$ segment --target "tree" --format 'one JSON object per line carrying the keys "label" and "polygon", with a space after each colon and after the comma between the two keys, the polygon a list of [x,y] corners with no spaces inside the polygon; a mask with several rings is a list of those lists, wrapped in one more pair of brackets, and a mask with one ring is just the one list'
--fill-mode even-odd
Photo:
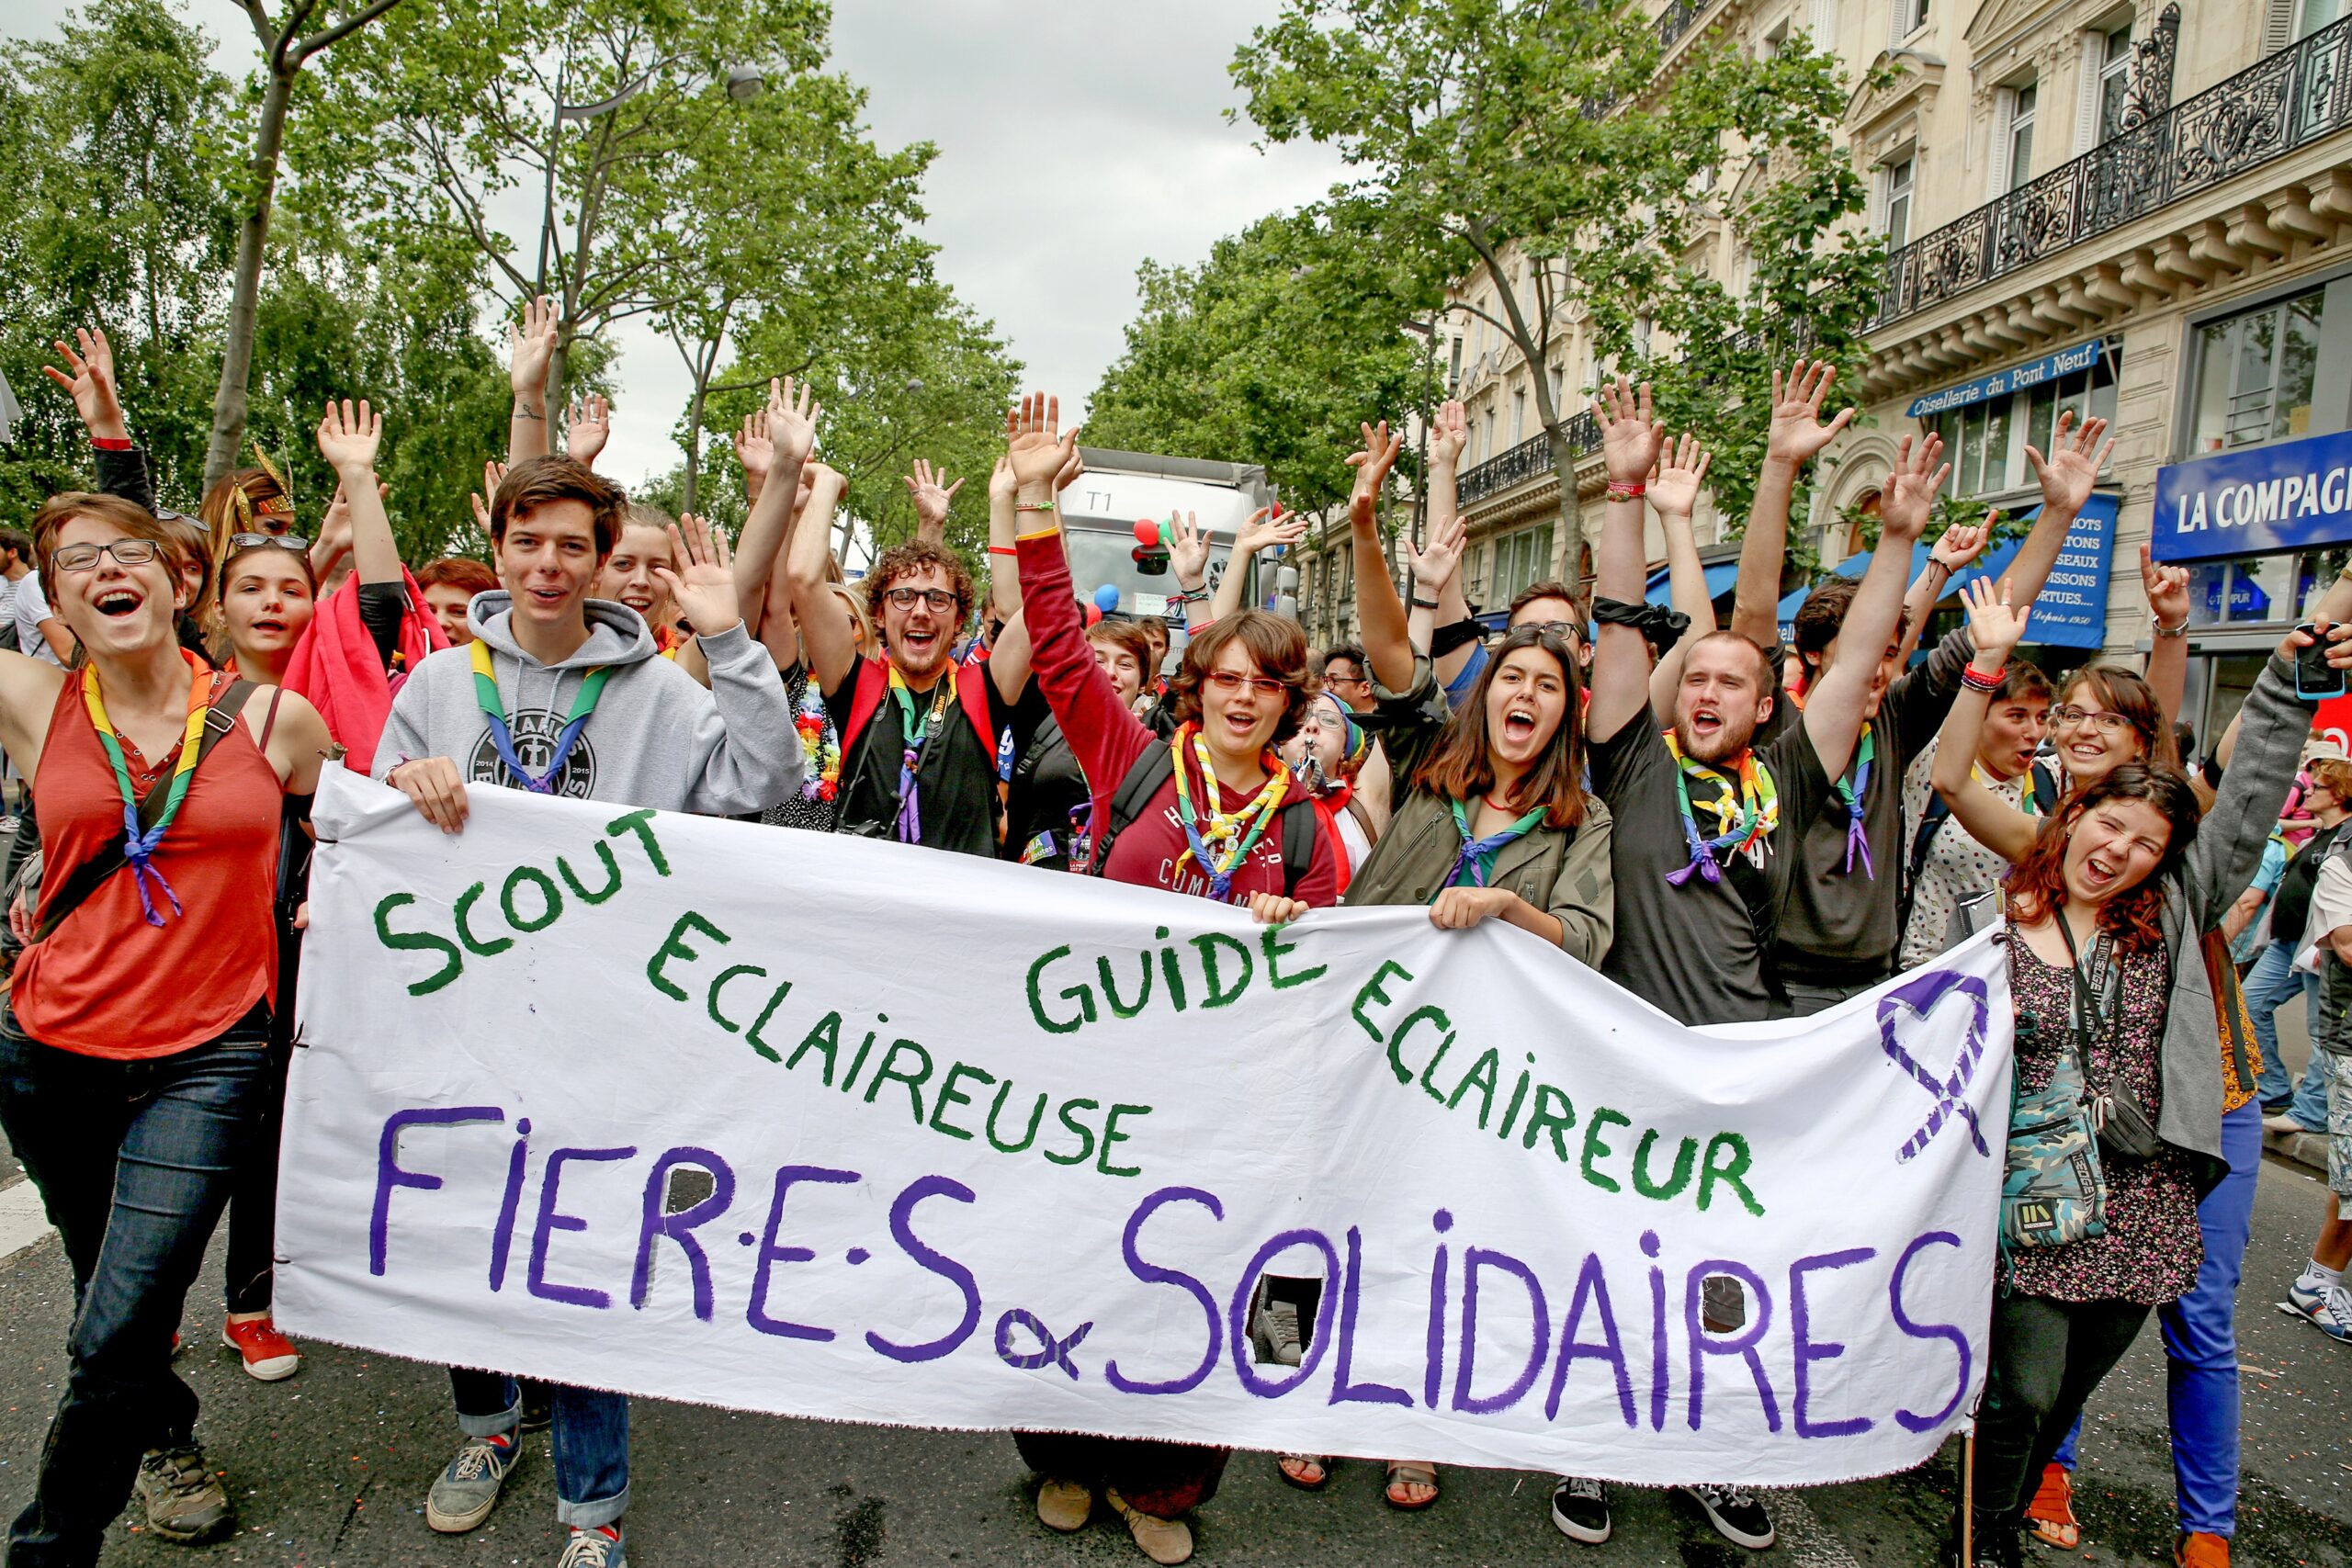
{"label": "tree", "polygon": [[1084,436],[1089,445],[1263,465],[1291,510],[1321,511],[1349,495],[1352,474],[1344,458],[1359,443],[1358,422],[1403,410],[1419,398],[1421,344],[1404,332],[1399,290],[1373,247],[1332,228],[1324,214],[1313,211],[1264,218],[1239,235],[1220,240],[1198,268],[1170,267],[1148,260],[1138,271],[1139,315],[1126,327],[1126,351],[1106,372],[1089,406]]}
{"label": "tree", "polygon": [[288,111],[298,76],[307,63],[392,9],[401,0],[368,0],[338,21],[329,21],[328,0],[283,0],[284,10],[273,19],[264,0],[241,0],[259,44],[265,72],[247,168],[224,350],[204,469],[206,487],[237,466],[246,421],[249,381],[265,254]]}
{"label": "tree", "polygon": [[[1659,30],[1630,0],[1471,0],[1400,9],[1381,0],[1289,0],[1282,16],[1238,50],[1232,72],[1249,94],[1248,113],[1272,141],[1308,138],[1338,146],[1358,175],[1333,193],[1335,217],[1366,234],[1398,272],[1409,313],[1440,308],[1485,320],[1522,355],[1561,491],[1559,528],[1569,571],[1585,558],[1566,407],[1543,372],[1551,341],[1574,314],[1588,317],[1602,351],[1657,380],[1667,418],[1699,428],[1720,452],[1715,489],[1746,507],[1741,454],[1762,447],[1762,410],[1726,409],[1770,361],[1803,345],[1815,354],[1848,354],[1874,303],[1876,240],[1838,229],[1861,205],[1861,184],[1831,140],[1843,100],[1828,62],[1798,44],[1772,60],[1747,60],[1702,39],[1662,78]],[[1687,264],[1695,244],[1727,223],[1754,256],[1755,282],[1736,294]],[[1444,300],[1448,284],[1483,269],[1493,282],[1493,302]],[[1678,341],[1681,357],[1634,354],[1645,317]],[[1732,159],[1739,170],[1719,191],[1714,175]]]}
{"label": "tree", "polygon": [[[507,307],[542,293],[556,299],[560,333],[546,388],[550,413],[565,401],[575,343],[618,321],[677,308],[682,289],[695,275],[695,241],[677,175],[708,146],[721,152],[738,88],[775,87],[822,62],[828,13],[821,0],[736,7],[685,7],[653,0],[490,0],[469,7],[399,14],[334,63],[334,139],[322,152],[369,193],[378,224],[425,224],[470,247],[486,264]],[[521,245],[499,228],[492,210],[514,191],[539,192],[545,223]],[[759,207],[745,203],[731,215],[738,223],[758,223]]]}

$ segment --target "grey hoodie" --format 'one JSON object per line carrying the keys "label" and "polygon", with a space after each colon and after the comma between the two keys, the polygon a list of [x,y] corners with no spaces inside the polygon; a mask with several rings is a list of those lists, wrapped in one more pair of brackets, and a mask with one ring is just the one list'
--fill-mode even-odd
{"label": "grey hoodie", "polygon": [[[743,815],[791,798],[805,777],[806,765],[789,698],[770,654],[742,626],[701,640],[712,683],[708,691],[662,656],[642,618],[624,604],[593,598],[585,603],[590,637],[571,657],[548,667],[522,650],[512,635],[512,596],[503,590],[480,592],[469,609],[469,625],[488,649],[519,761],[535,771],[545,767],[587,670],[602,665],[613,671],[552,792],[566,797],[707,814]],[[517,785],[498,756],[475,686],[469,648],[434,652],[411,673],[396,697],[373,764],[379,779],[404,759],[448,756],[468,783]]]}

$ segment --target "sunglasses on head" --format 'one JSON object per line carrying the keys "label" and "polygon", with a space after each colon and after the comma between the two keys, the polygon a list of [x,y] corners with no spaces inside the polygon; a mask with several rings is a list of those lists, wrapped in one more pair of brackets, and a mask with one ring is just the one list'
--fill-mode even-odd
{"label": "sunglasses on head", "polygon": [[294,553],[307,552],[311,543],[307,538],[288,534],[237,533],[231,536],[229,543],[232,550],[256,547],[280,547]]}

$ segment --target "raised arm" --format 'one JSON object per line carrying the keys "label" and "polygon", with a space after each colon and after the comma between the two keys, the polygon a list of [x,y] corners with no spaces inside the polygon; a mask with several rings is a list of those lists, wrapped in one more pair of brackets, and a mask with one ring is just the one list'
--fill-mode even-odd
{"label": "raised arm", "polygon": [[[1425,653],[1430,649],[1439,615],[1451,596],[1458,600],[1460,567],[1466,546],[1467,524],[1456,516],[1441,523],[1432,517],[1425,542],[1417,548],[1408,536],[1400,535],[1397,547],[1412,574],[1413,591],[1408,616],[1408,637],[1415,652]],[[1442,671],[1449,662],[1458,669],[1467,661],[1467,649],[1455,650],[1436,666]]]}
{"label": "raised arm", "polygon": [[2012,863],[2020,861],[2032,845],[2039,828],[2037,819],[1998,797],[1975,775],[1974,763],[1994,682],[1982,677],[1997,676],[2023,635],[2030,606],[2012,602],[2012,585],[2006,580],[1998,585],[1981,578],[1962,590],[1975,653],[1970,667],[1979,674],[1963,679],[1939,733],[1930,781],[1964,831],[1981,844]]}
{"label": "raised arm", "polygon": [[[1426,482],[1428,496],[1427,539],[1452,537],[1466,540],[1466,526],[1454,527],[1459,516],[1458,482],[1460,461],[1467,446],[1468,428],[1464,405],[1451,400],[1438,406],[1430,426]],[[1457,547],[1452,571],[1442,580],[1424,582],[1417,565],[1409,627],[1415,647],[1426,649],[1432,645],[1435,628],[1470,618],[1471,614],[1460,569],[1463,555]],[[1465,644],[1434,661],[1439,685],[1446,686],[1458,678],[1471,658],[1472,645]]]}
{"label": "raised arm", "polygon": [[1295,546],[1304,537],[1307,520],[1295,513],[1273,517],[1268,509],[1261,509],[1250,516],[1238,532],[1225,572],[1219,582],[1211,609],[1211,621],[1221,619],[1244,608],[1250,583],[1251,564],[1259,552],[1271,547]]}
{"label": "raised arm", "polygon": [[[768,404],[755,424],[748,418],[736,447],[754,498],[733,558],[739,594],[746,606],[763,603],[769,575],[784,552],[802,469],[813,448],[822,408],[814,402],[811,389],[786,378],[771,380]],[[752,488],[750,480],[753,464],[758,463],[763,483]]]}
{"label": "raised arm", "polygon": [[2075,428],[2072,411],[2060,414],[2048,459],[2029,443],[2024,452],[2042,491],[2043,501],[2040,513],[2010,565],[2009,577],[2018,604],[2029,604],[2038,596],[2063,549],[2070,527],[2087,499],[2114,443],[2105,437],[2107,421],[2094,418]]}
{"label": "raised arm", "polygon": [[[1663,423],[1653,419],[1650,389],[1645,383],[1636,393],[1622,376],[1592,400],[1592,409],[1601,426],[1608,490],[1595,571],[1595,595],[1637,604],[1644,597],[1643,496],[1647,477],[1657,466],[1666,442]],[[1604,621],[1598,623],[1587,733],[1596,737],[1613,737],[1649,706],[1649,661],[1641,632],[1634,627]]]}
{"label": "raised arm", "polygon": [[[1346,459],[1357,470],[1349,502],[1351,551],[1361,636],[1374,679],[1383,687],[1400,694],[1410,689],[1414,679],[1414,657],[1408,636],[1406,610],[1390,573],[1378,533],[1377,499],[1402,446],[1402,432],[1392,433],[1385,419],[1377,425],[1361,424],[1364,447]],[[1236,569],[1228,566],[1228,580]]]}
{"label": "raised arm", "polygon": [[1001,619],[1007,621],[1022,608],[1016,539],[1020,531],[1015,505],[1017,488],[1009,458],[1001,455],[996,460],[988,486],[989,528],[989,582],[990,601]]}
{"label": "raised arm", "polygon": [[1999,513],[1994,511],[1980,524],[1955,524],[1946,528],[1930,552],[1929,558],[1906,592],[1904,604],[1905,621],[1896,668],[1899,671],[1907,666],[1936,605],[1952,579],[1981,557],[1993,534]]}
{"label": "raised arm", "polygon": [[1803,722],[1824,772],[1834,779],[1844,773],[1866,721],[1869,694],[1879,670],[1878,651],[1894,642],[1914,544],[1924,530],[1935,493],[1950,472],[1948,466],[1939,466],[1943,443],[1931,435],[1914,453],[1908,437],[1898,450],[1897,463],[1883,491],[1881,537],[1839,633],[1845,653],[1807,694]]}
{"label": "raised arm", "polygon": [[[2293,662],[2299,652],[2316,639],[2298,627],[2287,634],[2249,690],[2236,721],[2237,736],[2212,807],[2188,848],[2184,868],[2191,898],[2191,915],[2199,931],[2218,926],[2230,903],[2253,877],[2299,768],[2315,702],[2296,695]],[[2329,647],[2328,662],[2339,671],[2352,668],[2352,626],[2316,612],[2309,624]]]}
{"label": "raised arm", "polygon": [[[852,672],[857,654],[850,628],[831,601],[828,581],[833,517],[845,485],[842,475],[822,464],[811,465],[812,483],[807,507],[793,529],[786,561],[793,615],[808,667],[823,693],[834,693]],[[789,509],[792,490],[773,482],[762,495],[763,504],[772,499],[769,491],[781,492],[775,499]]]}
{"label": "raised arm", "polygon": [[1659,518],[1668,562],[1671,607],[1690,619],[1682,637],[1660,655],[1649,677],[1650,700],[1653,710],[1662,715],[1671,713],[1686,651],[1694,640],[1716,629],[1713,603],[1706,591],[1704,569],[1699,558],[1692,522],[1695,502],[1712,459],[1694,435],[1686,432],[1679,440],[1667,442],[1658,467],[1648,480],[1648,501]]}
{"label": "raised arm", "polygon": [[91,440],[98,488],[102,492],[117,495],[152,512],[156,502],[143,453],[132,444],[119,398],[110,343],[103,330],[76,329],[77,348],[59,340],[52,343],[65,367],[43,366],[44,373],[71,394],[77,412]]}
{"label": "raised arm", "polygon": [[960,478],[950,483],[944,468],[935,470],[926,459],[915,458],[913,473],[904,477],[918,517],[914,538],[944,547],[946,524],[954,498],[965,481]]}
{"label": "raised arm", "polygon": [[339,405],[330,400],[315,434],[322,456],[337,475],[351,526],[351,553],[356,575],[361,583],[401,582],[405,572],[375,472],[375,462],[380,445],[382,420],[364,399],[355,404],[347,399]]}
{"label": "raised arm", "polygon": [[1766,649],[1774,646],[1779,638],[1777,611],[1792,497],[1803,465],[1824,450],[1850,422],[1856,410],[1845,407],[1825,423],[1820,419],[1821,409],[1838,372],[1825,362],[1798,360],[1784,378],[1778,370],[1773,373],[1767,452],[1758,478],[1740,559],[1731,627]]}
{"label": "raised arm", "polygon": [[1178,583],[1188,632],[1197,634],[1212,623],[1211,594],[1205,584],[1211,552],[1211,536],[1198,528],[1194,513],[1172,512],[1162,535],[1170,552],[1171,570]]}
{"label": "raised arm", "polygon": [[558,314],[550,299],[543,295],[526,301],[522,323],[510,325],[510,386],[513,393],[508,464],[513,465],[526,457],[546,455],[551,450],[545,383],[558,338]]}
{"label": "raised arm", "polygon": [[603,395],[591,392],[583,399],[572,399],[568,409],[566,426],[566,454],[585,466],[593,467],[594,459],[608,442],[611,426],[611,404]]}
{"label": "raised arm", "polygon": [[2149,546],[2143,542],[2140,549],[2143,592],[2152,611],[2152,646],[2144,676],[2158,704],[2161,717],[2167,733],[2180,713],[2185,698],[2188,665],[2187,632],[2190,608],[2189,574],[2187,568],[2155,564]]}

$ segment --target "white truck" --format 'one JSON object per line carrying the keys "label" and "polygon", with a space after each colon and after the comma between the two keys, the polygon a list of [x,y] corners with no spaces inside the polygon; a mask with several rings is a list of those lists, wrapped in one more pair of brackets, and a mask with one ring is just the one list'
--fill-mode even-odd
{"label": "white truck", "polygon": [[[1169,598],[1179,589],[1172,572],[1148,575],[1134,559],[1137,522],[1150,520],[1165,534],[1171,513],[1187,513],[1212,539],[1210,584],[1221,581],[1238,529],[1253,513],[1275,502],[1262,467],[1081,447],[1086,473],[1059,497],[1066,547],[1078,596],[1099,604],[1098,592],[1107,583],[1118,591],[1115,612],[1129,617],[1169,615]],[[1261,581],[1245,604],[1264,604],[1276,581],[1280,563],[1265,558],[1257,563]],[[1171,616],[1174,647],[1183,642],[1182,616]]]}

